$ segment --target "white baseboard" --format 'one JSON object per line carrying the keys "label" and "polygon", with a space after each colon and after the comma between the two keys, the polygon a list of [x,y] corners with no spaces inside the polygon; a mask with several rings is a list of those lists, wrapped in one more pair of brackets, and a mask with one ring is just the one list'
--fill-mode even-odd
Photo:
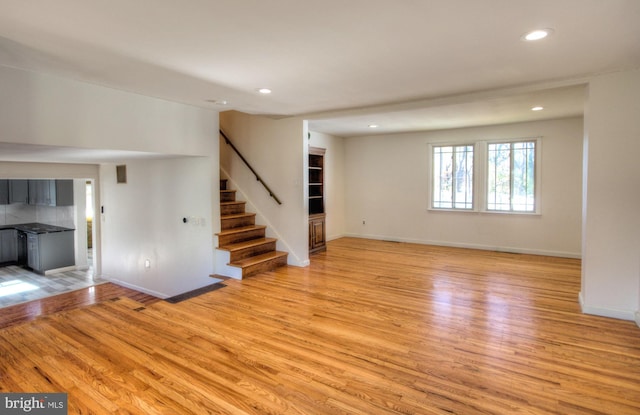
{"label": "white baseboard", "polygon": [[577,253],[558,251],[552,251],[514,247],[492,246],[468,243],[461,243],[426,240],[378,235],[346,234],[345,237],[350,237],[371,239],[398,242],[412,243],[428,245],[442,246],[460,248],[473,249],[511,253],[538,255],[577,259],[581,259],[581,253]]}
{"label": "white baseboard", "polygon": [[588,314],[611,318],[617,319],[634,321],[640,326],[639,320],[640,318],[640,311],[636,312],[624,310],[590,306],[585,304],[583,294],[581,291],[579,294],[579,301],[581,309],[583,313]]}
{"label": "white baseboard", "polygon": [[108,277],[108,276],[103,275],[99,278],[113,283],[124,287],[148,294],[161,299],[165,299],[171,297],[171,296],[164,293],[156,292],[158,291],[151,290],[117,279]]}
{"label": "white baseboard", "polygon": [[44,273],[44,275],[48,275],[58,273],[78,270],[78,268],[74,265],[70,266],[53,269],[47,270]]}

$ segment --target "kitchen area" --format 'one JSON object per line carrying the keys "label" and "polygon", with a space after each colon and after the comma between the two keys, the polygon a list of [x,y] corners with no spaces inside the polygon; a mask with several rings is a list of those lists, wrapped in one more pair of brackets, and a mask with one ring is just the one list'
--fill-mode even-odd
{"label": "kitchen area", "polygon": [[49,272],[75,266],[75,226],[74,181],[59,179],[0,179],[0,267],[18,266],[43,275]]}
{"label": "kitchen area", "polygon": [[[95,275],[93,243],[96,235],[92,232],[94,185],[93,179],[12,179],[0,179],[0,309],[11,306],[92,286],[104,282]],[[13,175],[21,169],[11,164]]]}

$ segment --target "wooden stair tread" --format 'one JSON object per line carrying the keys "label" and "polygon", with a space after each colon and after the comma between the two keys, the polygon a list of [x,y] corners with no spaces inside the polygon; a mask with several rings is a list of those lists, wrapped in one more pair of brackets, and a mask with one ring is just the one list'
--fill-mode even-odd
{"label": "wooden stair tread", "polygon": [[263,262],[284,257],[285,257],[289,254],[287,252],[279,251],[270,252],[236,261],[229,264],[230,265],[243,268],[249,267]]}
{"label": "wooden stair tread", "polygon": [[228,235],[229,235],[237,233],[247,232],[248,231],[266,229],[266,225],[250,225],[252,226],[247,226],[234,228],[223,230],[222,230],[218,233],[215,234],[219,236]]}
{"label": "wooden stair tread", "polygon": [[230,252],[238,250],[252,247],[257,246],[264,244],[275,242],[278,240],[274,238],[257,238],[253,239],[236,243],[230,244],[223,246],[219,247],[219,249],[225,250]]}
{"label": "wooden stair tread", "polygon": [[288,252],[276,251],[277,238],[266,238],[267,226],[255,224],[256,213],[250,212],[244,212],[247,202],[236,200],[236,190],[227,189],[226,182],[221,181],[220,196],[221,231],[215,234],[218,238],[218,250],[227,251],[229,256],[226,260],[227,266],[237,269],[227,271],[236,278],[240,270],[240,279],[270,271],[287,264]]}
{"label": "wooden stair tread", "polygon": [[241,213],[231,214],[221,215],[221,218],[222,220],[227,219],[232,219],[239,218],[256,216],[256,213],[247,212],[245,213]]}

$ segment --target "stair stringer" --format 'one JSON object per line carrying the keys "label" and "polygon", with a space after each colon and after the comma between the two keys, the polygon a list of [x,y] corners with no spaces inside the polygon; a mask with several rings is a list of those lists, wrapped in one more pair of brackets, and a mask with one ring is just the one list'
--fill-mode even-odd
{"label": "stair stringer", "polygon": [[[287,264],[300,267],[304,267],[309,266],[310,262],[309,259],[303,259],[299,257],[278,231],[277,229],[268,219],[251,199],[247,197],[241,186],[229,176],[228,172],[221,166],[220,167],[221,174],[219,178],[228,180],[234,190],[236,190],[236,200],[242,201],[246,202],[248,210],[256,214],[256,224],[268,226],[266,232],[268,237],[272,237],[277,239],[276,246],[276,250],[285,251],[288,253]],[[215,247],[219,246],[216,236],[216,242]],[[220,251],[217,247],[215,251]]]}

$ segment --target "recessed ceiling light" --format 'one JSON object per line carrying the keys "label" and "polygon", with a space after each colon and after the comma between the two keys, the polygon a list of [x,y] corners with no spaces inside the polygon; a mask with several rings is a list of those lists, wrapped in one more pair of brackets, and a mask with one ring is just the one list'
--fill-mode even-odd
{"label": "recessed ceiling light", "polygon": [[540,106],[534,106],[536,107],[532,107],[531,110],[534,111],[540,111],[544,109],[544,107]]}
{"label": "recessed ceiling light", "polygon": [[368,127],[374,129],[380,127],[376,124],[372,124],[368,125]]}
{"label": "recessed ceiling light", "polygon": [[523,40],[528,41],[535,41],[543,39],[547,37],[552,34],[553,30],[548,28],[546,29],[539,29],[535,30],[525,33],[522,37]]}
{"label": "recessed ceiling light", "polygon": [[262,94],[268,94],[272,93],[272,90],[268,88],[259,88],[257,91]]}

